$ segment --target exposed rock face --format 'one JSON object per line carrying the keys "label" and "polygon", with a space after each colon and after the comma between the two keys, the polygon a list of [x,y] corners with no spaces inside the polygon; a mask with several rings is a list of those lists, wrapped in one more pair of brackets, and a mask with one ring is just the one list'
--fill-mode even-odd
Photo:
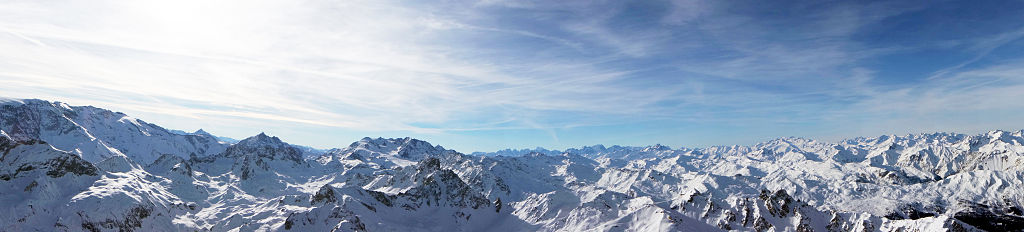
{"label": "exposed rock face", "polygon": [[[0,168],[0,180],[10,180],[34,171],[41,171],[51,178],[58,178],[69,174],[81,176],[85,175],[90,176],[94,176],[98,175],[98,169],[92,164],[82,159],[76,155],[52,149],[44,142],[33,140],[22,142],[15,142],[6,137],[0,136],[0,151],[3,155],[0,159],[4,166]],[[20,145],[24,149],[18,149]],[[45,151],[41,153],[37,151]]]}

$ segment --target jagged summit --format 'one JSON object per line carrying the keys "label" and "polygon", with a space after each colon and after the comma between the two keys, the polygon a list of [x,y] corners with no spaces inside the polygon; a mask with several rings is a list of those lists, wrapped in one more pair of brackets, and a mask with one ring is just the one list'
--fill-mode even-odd
{"label": "jagged summit", "polygon": [[348,147],[352,149],[363,149],[383,153],[388,153],[403,150],[428,150],[441,151],[446,150],[440,146],[433,146],[428,142],[408,137],[402,138],[375,138],[365,137],[359,141],[354,142]]}
{"label": "jagged summit", "polygon": [[252,147],[264,146],[276,148],[289,147],[291,146],[284,142],[275,136],[269,136],[262,132],[258,134],[239,141],[235,146]]}
{"label": "jagged summit", "polygon": [[672,150],[672,148],[668,146],[665,146],[661,144],[654,144],[656,145],[646,147],[645,146],[644,151],[657,151]]}
{"label": "jagged summit", "polygon": [[990,138],[990,142],[994,142],[996,139],[1005,143],[1016,144],[1020,144],[1024,143],[1024,140],[1020,139],[1024,136],[1024,130],[1016,131],[1012,131],[994,130],[996,131],[991,131],[987,133],[987,137]]}
{"label": "jagged summit", "polygon": [[252,156],[260,158],[267,158],[273,160],[287,160],[295,162],[300,162],[303,160],[302,151],[298,148],[282,141],[277,137],[269,136],[262,132],[260,134],[244,139],[235,144],[228,147],[224,153],[225,157],[243,157]]}
{"label": "jagged summit", "polygon": [[205,136],[214,137],[213,135],[209,133],[202,129],[198,129],[198,130],[192,133],[192,134],[196,135],[200,135]]}
{"label": "jagged summit", "polygon": [[382,167],[407,166],[415,163],[428,157],[434,157],[450,153],[457,153],[452,150],[447,150],[441,146],[436,146],[424,141],[407,137],[405,138],[371,138],[367,137],[353,143],[349,147],[338,149],[333,149],[318,158],[318,162],[325,163],[334,163],[352,166],[363,164]]}

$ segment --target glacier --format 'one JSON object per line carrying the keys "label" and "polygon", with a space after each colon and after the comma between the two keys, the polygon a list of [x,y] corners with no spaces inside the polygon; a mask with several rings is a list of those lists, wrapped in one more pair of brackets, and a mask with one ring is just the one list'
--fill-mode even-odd
{"label": "glacier", "polygon": [[201,130],[191,133],[166,129],[124,114],[90,106],[71,106],[58,101],[0,99],[0,176],[0,231],[1019,231],[1024,230],[1024,131],[997,130],[975,135],[936,133],[849,139],[833,143],[793,137],[776,139],[749,146],[723,146],[675,149],[660,145],[640,147],[595,145],[561,151],[538,148],[466,154],[412,138],[364,138],[346,147],[322,150],[287,143],[264,133],[240,140],[218,137]]}

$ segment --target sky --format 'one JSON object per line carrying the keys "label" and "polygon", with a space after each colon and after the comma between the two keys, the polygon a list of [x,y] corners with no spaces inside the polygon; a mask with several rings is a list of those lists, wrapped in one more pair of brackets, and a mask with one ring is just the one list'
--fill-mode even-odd
{"label": "sky", "polygon": [[933,132],[980,133],[997,129],[1024,130],[1024,2],[1020,1],[544,1],[434,1],[216,0],[134,1],[9,0],[0,2],[0,96],[52,100],[119,111],[167,128],[191,131],[201,128],[218,136],[245,138],[265,131],[290,143],[324,148],[343,147],[363,137],[413,137],[463,152],[540,147],[559,149],[597,144],[640,145],[663,144],[676,148],[721,145],[748,145],[774,138],[794,136],[830,141],[854,137]]}

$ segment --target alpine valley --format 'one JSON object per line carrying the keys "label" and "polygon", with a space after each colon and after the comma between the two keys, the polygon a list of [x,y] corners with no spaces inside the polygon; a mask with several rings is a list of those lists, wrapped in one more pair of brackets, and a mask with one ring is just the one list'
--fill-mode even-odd
{"label": "alpine valley", "polygon": [[238,141],[215,136],[201,130],[191,133],[169,130],[117,112],[86,106],[71,106],[57,101],[0,99],[0,229],[4,231],[724,231],[1019,231],[1024,229],[1024,131],[994,131],[977,135],[939,133],[850,139],[832,143],[799,138],[780,138],[755,145],[672,149],[665,146],[631,147],[598,145],[560,151],[543,149],[509,150],[469,155],[411,138],[365,138],[346,147],[324,150],[292,145],[263,133]]}

